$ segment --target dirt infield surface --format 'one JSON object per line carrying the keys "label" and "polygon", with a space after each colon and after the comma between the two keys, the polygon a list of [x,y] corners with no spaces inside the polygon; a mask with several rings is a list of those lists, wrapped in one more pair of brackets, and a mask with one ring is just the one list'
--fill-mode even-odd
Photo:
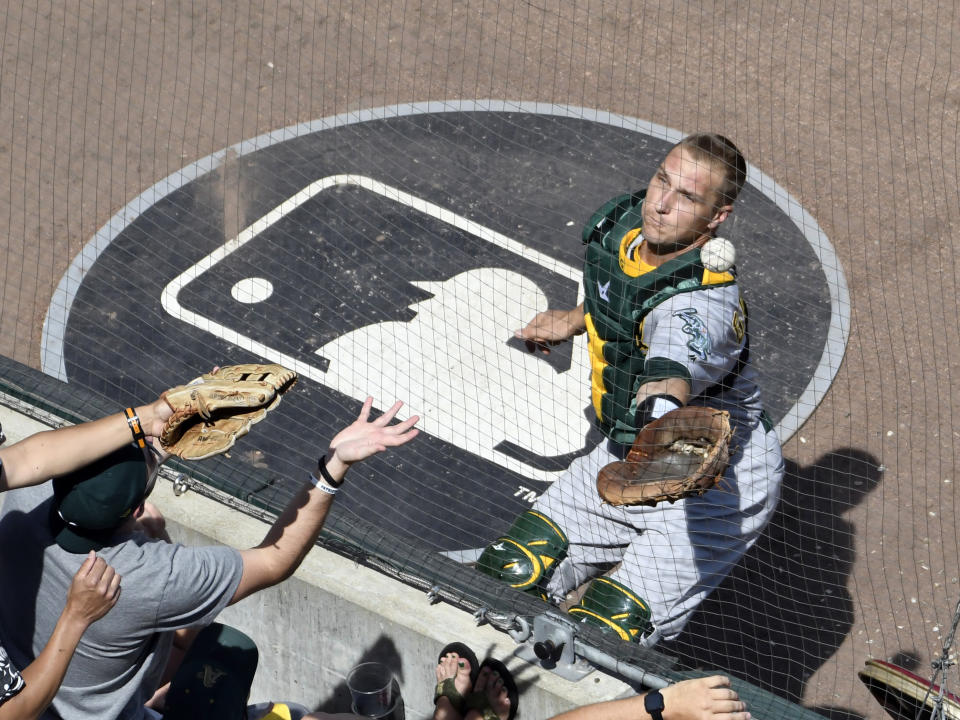
{"label": "dirt infield surface", "polygon": [[[160,179],[211,153],[274,129],[342,113],[412,102],[482,98],[579,106],[617,113],[685,131],[712,130],[731,136],[752,163],[786,189],[817,220],[836,251],[850,290],[850,338],[841,370],[813,417],[784,445],[790,466],[782,515],[750,573],[767,564],[803,578],[807,598],[782,598],[772,589],[749,613],[794,615],[764,649],[717,645],[715,659],[764,684],[762,667],[772,656],[791,667],[785,693],[837,716],[886,717],[855,676],[867,657],[898,658],[926,676],[960,597],[954,490],[960,441],[954,418],[960,340],[953,235],[960,221],[957,148],[960,95],[960,12],[954,3],[718,2],[335,2],[321,5],[280,2],[85,2],[11,4],[0,15],[0,219],[3,266],[0,353],[39,368],[41,328],[54,288],[85,243],[126,203]],[[720,598],[713,611],[731,612]]]}

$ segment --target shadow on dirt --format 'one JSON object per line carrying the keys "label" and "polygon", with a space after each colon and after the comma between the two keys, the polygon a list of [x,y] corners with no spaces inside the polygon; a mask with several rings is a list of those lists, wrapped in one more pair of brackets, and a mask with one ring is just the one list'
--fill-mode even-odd
{"label": "shadow on dirt", "polygon": [[[881,475],[876,458],[862,451],[846,448],[833,451],[806,468],[787,460],[781,503],[765,533],[718,589],[701,606],[677,640],[660,645],[665,652],[678,655],[683,663],[694,667],[721,668],[791,701],[800,702],[806,681],[837,650],[853,624],[853,604],[846,585],[854,556],[854,527],[842,517],[879,483]],[[816,709],[829,717],[848,720],[859,716],[849,710],[837,707]]]}

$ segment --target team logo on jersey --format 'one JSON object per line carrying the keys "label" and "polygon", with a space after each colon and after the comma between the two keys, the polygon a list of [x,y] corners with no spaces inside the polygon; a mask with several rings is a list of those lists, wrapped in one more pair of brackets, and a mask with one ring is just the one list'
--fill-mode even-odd
{"label": "team logo on jersey", "polygon": [[682,329],[690,338],[687,343],[691,360],[705,360],[710,353],[712,345],[706,326],[694,308],[688,308],[674,313],[675,317],[681,318],[684,322]]}
{"label": "team logo on jersey", "polygon": [[609,279],[606,284],[601,284],[598,279],[597,283],[598,291],[600,298],[604,300],[605,302],[609,302],[609,298],[608,293],[611,282]]}

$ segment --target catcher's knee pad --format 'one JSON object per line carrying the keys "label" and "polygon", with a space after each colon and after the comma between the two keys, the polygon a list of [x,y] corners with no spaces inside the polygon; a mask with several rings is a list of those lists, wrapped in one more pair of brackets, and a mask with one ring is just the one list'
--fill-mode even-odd
{"label": "catcher's knee pad", "polygon": [[532,593],[545,599],[545,587],[556,566],[565,557],[569,543],[563,531],[547,516],[533,510],[528,510],[519,516],[505,535],[495,541],[484,550],[476,564],[477,569],[520,590]]}
{"label": "catcher's knee pad", "polygon": [[615,632],[623,639],[629,641],[639,641],[643,635],[652,630],[650,609],[646,602],[627,587],[616,581],[606,577],[601,577],[594,580],[587,589],[580,604],[570,609],[569,613],[581,622],[598,625]]}

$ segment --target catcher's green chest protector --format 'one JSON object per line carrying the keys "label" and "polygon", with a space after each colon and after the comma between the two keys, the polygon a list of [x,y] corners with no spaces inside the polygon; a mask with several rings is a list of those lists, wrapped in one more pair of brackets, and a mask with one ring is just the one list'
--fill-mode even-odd
{"label": "catcher's green chest protector", "polygon": [[645,265],[633,257],[633,249],[627,250],[642,231],[643,192],[615,197],[596,212],[584,228],[582,237],[586,246],[584,271],[585,309],[591,370],[591,392],[598,425],[607,437],[624,444],[631,444],[638,430],[635,419],[637,390],[643,383],[662,378],[644,374],[648,351],[642,341],[644,317],[656,306],[676,294],[734,282],[732,273],[715,273],[705,269],[700,260],[698,247],[656,268]]}

